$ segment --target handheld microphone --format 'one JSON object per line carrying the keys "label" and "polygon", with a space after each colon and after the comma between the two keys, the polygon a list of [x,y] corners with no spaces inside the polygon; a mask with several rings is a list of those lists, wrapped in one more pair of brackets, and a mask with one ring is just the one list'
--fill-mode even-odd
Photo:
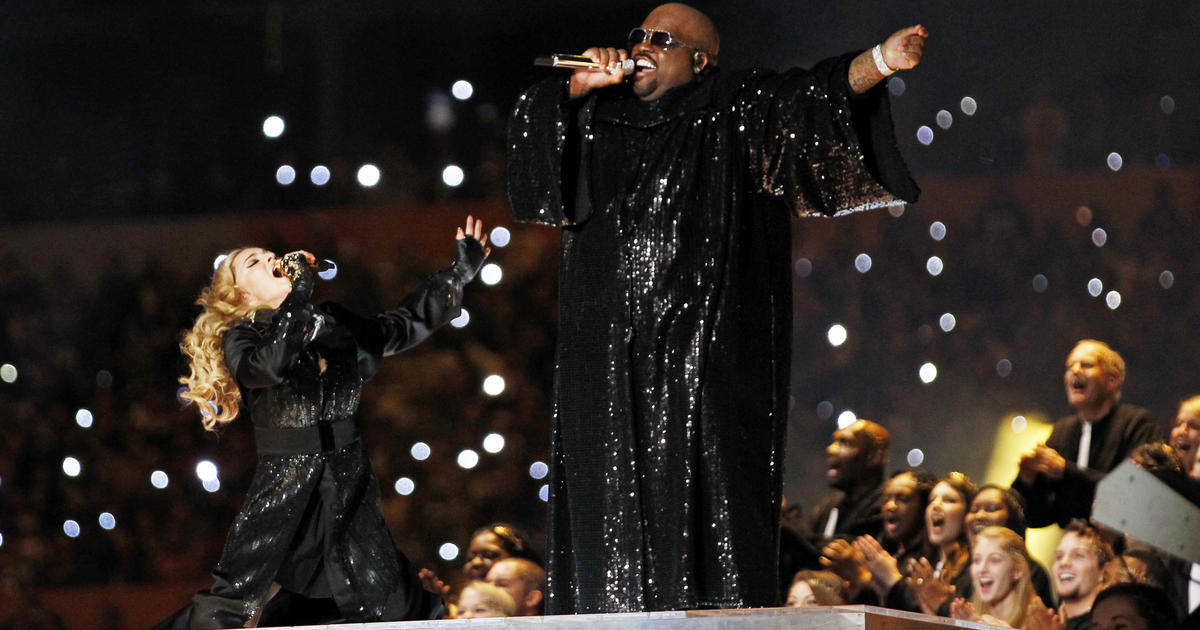
{"label": "handheld microphone", "polygon": [[[604,70],[606,67],[584,56],[564,54],[553,54],[535,58],[533,65],[560,68],[600,70]],[[622,74],[627,75],[633,74],[636,68],[634,60],[627,59],[622,61],[620,66]]]}

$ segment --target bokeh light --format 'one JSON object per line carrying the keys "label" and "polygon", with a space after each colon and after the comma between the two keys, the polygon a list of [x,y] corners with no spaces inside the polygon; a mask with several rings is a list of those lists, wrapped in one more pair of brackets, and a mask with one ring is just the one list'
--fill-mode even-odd
{"label": "bokeh light", "polygon": [[94,420],[92,412],[85,408],[80,408],[75,415],[75,420],[77,425],[83,428],[89,428],[93,426]]}
{"label": "bokeh light", "polygon": [[1027,419],[1021,415],[1015,415],[1010,422],[1011,430],[1015,433],[1022,433],[1027,427]]}
{"label": "bokeh light", "polygon": [[1170,115],[1174,113],[1176,104],[1174,98],[1168,95],[1165,95],[1159,99],[1159,105],[1162,112],[1167,115]]}
{"label": "bokeh light", "polygon": [[816,407],[815,411],[818,418],[822,420],[827,420],[832,417],[834,410],[834,405],[829,401],[821,401]]}
{"label": "bokeh light", "polygon": [[830,344],[835,347],[839,347],[845,343],[848,337],[848,334],[846,328],[840,324],[834,324],[827,330],[827,338]]}
{"label": "bokeh light", "polygon": [[442,172],[442,180],[444,184],[450,187],[456,187],[462,184],[465,178],[465,173],[461,167],[452,164],[445,167]]}
{"label": "bokeh light", "polygon": [[166,472],[159,470],[154,470],[150,476],[150,484],[157,489],[165,489],[169,484],[169,478]]}
{"label": "bokeh light", "polygon": [[838,415],[836,423],[839,429],[843,429],[850,426],[858,419],[856,413],[851,410],[845,410]]}
{"label": "bokeh light", "polygon": [[484,450],[489,453],[494,454],[501,452],[504,448],[506,442],[504,437],[498,433],[489,433],[483,440],[482,445]]}
{"label": "bokeh light", "polygon": [[1039,273],[1033,277],[1032,284],[1034,291],[1038,293],[1044,293],[1048,287],[1048,278],[1044,275]]}
{"label": "bokeh light", "polygon": [[446,542],[439,547],[438,552],[439,557],[447,561],[455,560],[459,554],[459,550],[458,546],[450,542]]}
{"label": "bokeh light", "polygon": [[926,271],[932,276],[938,276],[944,271],[944,264],[941,258],[937,256],[930,256],[926,262]]}
{"label": "bokeh light", "polygon": [[116,526],[116,520],[114,515],[109,512],[102,512],[98,517],[98,522],[101,528],[105,530],[113,530]]}
{"label": "bokeh light", "polygon": [[418,461],[423,461],[429,458],[431,454],[431,447],[424,442],[415,442],[409,451],[412,458]]}
{"label": "bokeh light", "polygon": [[906,90],[906,84],[901,77],[893,75],[888,79],[887,86],[891,95],[896,96],[902,96]]}
{"label": "bokeh light", "polygon": [[456,461],[459,466],[464,469],[473,469],[479,464],[479,454],[472,449],[463,449],[457,456]]}
{"label": "bokeh light", "polygon": [[468,325],[470,321],[470,315],[467,309],[462,308],[459,315],[450,321],[451,325],[456,328],[462,328]]}
{"label": "bokeh light", "polygon": [[930,224],[929,232],[932,239],[936,241],[940,241],[944,239],[947,233],[946,225],[940,221],[935,221]]}
{"label": "bokeh light", "polygon": [[956,317],[951,313],[943,313],[939,319],[939,326],[943,331],[948,333],[954,329],[956,325]]}
{"label": "bokeh light", "polygon": [[81,472],[81,464],[79,460],[74,457],[68,456],[63,459],[61,466],[64,473],[65,474],[70,477],[77,477]]}
{"label": "bokeh light", "polygon": [[506,227],[498,226],[492,229],[489,235],[489,242],[496,247],[502,248],[508,245],[511,239],[511,233]]}
{"label": "bokeh light", "polygon": [[928,384],[932,383],[937,377],[937,369],[935,365],[929,361],[920,366],[918,373],[920,379],[923,383]]}
{"label": "bokeh light", "polygon": [[1123,158],[1118,152],[1111,152],[1106,158],[1106,164],[1110,170],[1115,172],[1120,170],[1123,165]]}
{"label": "bokeh light", "polygon": [[291,184],[295,181],[296,175],[295,169],[290,165],[285,164],[278,167],[275,174],[275,178],[278,184],[286,186]]}
{"label": "bokeh light", "polygon": [[505,390],[506,384],[505,380],[501,375],[493,374],[485,378],[483,382],[483,391],[490,396],[498,396]]}
{"label": "bokeh light", "polygon": [[1168,270],[1164,270],[1159,274],[1158,279],[1160,286],[1164,289],[1170,289],[1174,283],[1174,274]]}
{"label": "bokeh light", "polygon": [[374,187],[380,182],[381,176],[381,171],[376,165],[368,163],[361,166],[356,173],[356,178],[359,184],[364,187]]}
{"label": "bokeh light", "polygon": [[69,519],[64,521],[62,529],[67,536],[71,538],[79,537],[81,530],[79,523],[74,520]]}
{"label": "bokeh light", "polygon": [[796,276],[800,278],[806,278],[810,276],[813,270],[813,263],[807,258],[798,258],[793,265],[793,269]]}
{"label": "bokeh light", "polygon": [[415,482],[411,479],[407,477],[399,477],[394,484],[394,490],[398,495],[407,496],[412,494],[415,489]]}
{"label": "bokeh light", "polygon": [[221,488],[221,484],[218,478],[214,478],[212,479],[205,480],[202,482],[202,486],[208,493],[215,493]]}
{"label": "bokeh light", "polygon": [[856,256],[854,263],[855,269],[860,273],[866,273],[871,269],[873,262],[871,257],[865,253],[861,253]]}
{"label": "bokeh light", "polygon": [[327,166],[321,165],[316,165],[310,172],[310,181],[317,186],[323,186],[329,183],[331,176],[330,170]]}
{"label": "bokeh light", "polygon": [[205,481],[217,479],[218,475],[218,471],[216,466],[211,460],[203,460],[197,463],[195,470],[196,475],[201,481]]}
{"label": "bokeh light", "polygon": [[1121,295],[1118,291],[1112,290],[1105,295],[1105,303],[1110,310],[1116,310],[1121,305],[1122,299]]}
{"label": "bokeh light", "polygon": [[1003,378],[1007,378],[1011,374],[1013,367],[1012,362],[1008,359],[1004,358],[999,360],[996,365],[996,371],[998,375]]}
{"label": "bokeh light", "polygon": [[9,384],[15,383],[18,377],[18,371],[16,367],[10,363],[5,363],[0,366],[0,380]]}
{"label": "bokeh light", "polygon": [[544,502],[548,502],[549,498],[549,484],[544,484],[539,488],[538,495],[539,499]]}
{"label": "bokeh light", "polygon": [[480,280],[485,284],[491,286],[498,284],[501,280],[503,275],[502,269],[497,263],[486,263],[479,272]]}
{"label": "bokeh light", "polygon": [[464,101],[470,99],[474,92],[473,85],[468,81],[459,79],[453,83],[451,89],[451,93],[457,100]]}
{"label": "bokeh light", "polygon": [[1103,291],[1103,282],[1097,278],[1091,278],[1086,285],[1088,294],[1093,297],[1098,297]]}
{"label": "bokeh light", "polygon": [[277,138],[281,136],[285,130],[286,126],[283,118],[277,115],[273,115],[266,118],[262,124],[262,133],[268,138]]}
{"label": "bokeh light", "polygon": [[1091,240],[1094,245],[1098,247],[1103,247],[1107,242],[1107,232],[1102,228],[1096,227],[1091,234]]}
{"label": "bokeh light", "polygon": [[925,456],[922,450],[918,448],[915,448],[908,451],[906,455],[906,461],[910,467],[915,467],[920,466],[924,463]]}
{"label": "bokeh light", "polygon": [[935,117],[936,124],[942,129],[945,130],[949,129],[953,123],[953,115],[948,111],[943,109],[938,111]]}
{"label": "bokeh light", "polygon": [[540,461],[534,461],[529,468],[529,475],[532,479],[539,480],[544,478],[548,475],[549,471],[548,465],[544,462]]}
{"label": "bokeh light", "polygon": [[975,99],[969,96],[964,96],[960,101],[960,109],[966,116],[974,116],[977,110],[977,103]]}
{"label": "bokeh light", "polygon": [[918,142],[923,145],[927,146],[931,144],[934,138],[933,130],[927,126],[923,125],[918,128],[916,135]]}

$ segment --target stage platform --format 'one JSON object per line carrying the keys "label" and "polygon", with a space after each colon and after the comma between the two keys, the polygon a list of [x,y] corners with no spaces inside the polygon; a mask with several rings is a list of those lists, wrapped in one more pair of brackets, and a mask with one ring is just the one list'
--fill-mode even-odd
{"label": "stage platform", "polygon": [[948,628],[990,629],[994,626],[867,606],[837,606],[835,607],[680,611],[645,613],[602,614],[399,622],[305,626],[294,627],[287,630],[420,630],[424,629],[501,630],[647,630],[655,629],[688,630],[941,630]]}

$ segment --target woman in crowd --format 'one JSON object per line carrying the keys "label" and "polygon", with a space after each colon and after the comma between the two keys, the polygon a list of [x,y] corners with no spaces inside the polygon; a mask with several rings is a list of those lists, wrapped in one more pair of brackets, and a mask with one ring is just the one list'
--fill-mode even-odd
{"label": "woman in crowd", "polygon": [[922,612],[936,614],[947,605],[952,597],[964,595],[970,587],[970,574],[966,570],[970,557],[970,551],[965,523],[966,513],[976,491],[975,486],[967,476],[960,472],[951,472],[940,479],[933,489],[925,513],[925,523],[928,539],[932,549],[932,560],[921,558],[909,563],[909,574],[903,582],[912,590]]}
{"label": "woman in crowd", "polygon": [[[459,313],[464,285],[471,281],[488,254],[482,224],[469,217],[458,231],[456,257],[452,265],[429,278],[394,308],[368,319],[335,304],[313,305],[315,258],[306,252],[293,252],[278,260],[273,252],[254,247],[235,250],[217,265],[211,283],[196,301],[203,309],[181,346],[190,366],[184,396],[198,406],[205,428],[214,431],[243,413],[254,424],[258,464],[242,508],[231,527],[210,588],[197,594],[190,605],[158,626],[170,628],[239,628],[261,608],[260,626],[433,618],[444,610],[439,597],[423,589],[405,557],[397,551],[379,509],[380,489],[359,436],[355,415],[363,382],[375,374],[382,359],[416,344]],[[279,593],[263,608],[272,581],[280,585]]]}
{"label": "woman in crowd", "polygon": [[[1027,529],[1023,506],[1019,495],[1007,488],[992,484],[986,484],[980,488],[971,502],[969,510],[965,520],[970,541],[973,549],[975,536],[989,526],[1000,526],[1011,530],[1024,539]],[[1035,592],[1041,600],[1052,606],[1054,601],[1053,591],[1049,574],[1044,567],[1026,553],[1030,563],[1030,576]]]}
{"label": "woman in crowd", "polygon": [[790,607],[808,607],[842,605],[846,603],[845,591],[843,581],[838,575],[829,571],[802,570],[796,573],[786,599],[785,606]]}
{"label": "woman in crowd", "polygon": [[467,558],[462,570],[465,577],[471,580],[483,580],[494,563],[503,559],[513,557],[522,558],[540,563],[540,559],[532,548],[526,535],[512,525],[505,523],[494,523],[477,529],[473,534],[468,547]]}
{"label": "woman in crowd", "polygon": [[953,618],[1015,628],[1023,628],[1028,604],[1032,598],[1037,597],[1033,590],[1030,577],[1030,562],[1023,537],[1003,526],[989,526],[974,535],[969,574],[972,580],[973,592],[970,602],[960,597],[954,600],[950,607]]}
{"label": "woman in crowd", "polygon": [[881,509],[883,524],[882,541],[876,541],[872,536],[862,536],[853,543],[863,561],[866,571],[870,573],[870,585],[877,597],[877,601],[896,608],[917,610],[917,602],[901,602],[890,599],[904,595],[903,590],[893,592],[894,587],[902,581],[910,561],[929,557],[930,551],[925,528],[925,511],[931,492],[937,481],[933,475],[923,469],[912,469],[895,475],[885,483],[883,494],[884,503]]}

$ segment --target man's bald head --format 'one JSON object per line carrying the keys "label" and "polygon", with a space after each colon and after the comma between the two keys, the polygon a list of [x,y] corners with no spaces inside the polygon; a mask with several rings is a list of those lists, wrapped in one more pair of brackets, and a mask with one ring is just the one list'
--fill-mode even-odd
{"label": "man's bald head", "polygon": [[707,68],[715,67],[720,43],[716,28],[708,17],[692,7],[678,3],[668,3],[655,8],[643,21],[641,28],[650,31],[660,31],[670,33],[672,42],[668,45],[652,45],[649,40],[639,42],[635,39],[631,43],[630,55],[638,64],[632,83],[633,92],[642,100],[653,101],[672,89],[692,82]]}
{"label": "man's bald head", "polygon": [[719,34],[714,24],[709,17],[702,12],[688,5],[681,3],[668,3],[656,7],[644,20],[643,25],[651,23],[668,24],[675,28],[656,27],[670,32],[699,51],[709,55],[710,63],[715,66],[720,44]]}

